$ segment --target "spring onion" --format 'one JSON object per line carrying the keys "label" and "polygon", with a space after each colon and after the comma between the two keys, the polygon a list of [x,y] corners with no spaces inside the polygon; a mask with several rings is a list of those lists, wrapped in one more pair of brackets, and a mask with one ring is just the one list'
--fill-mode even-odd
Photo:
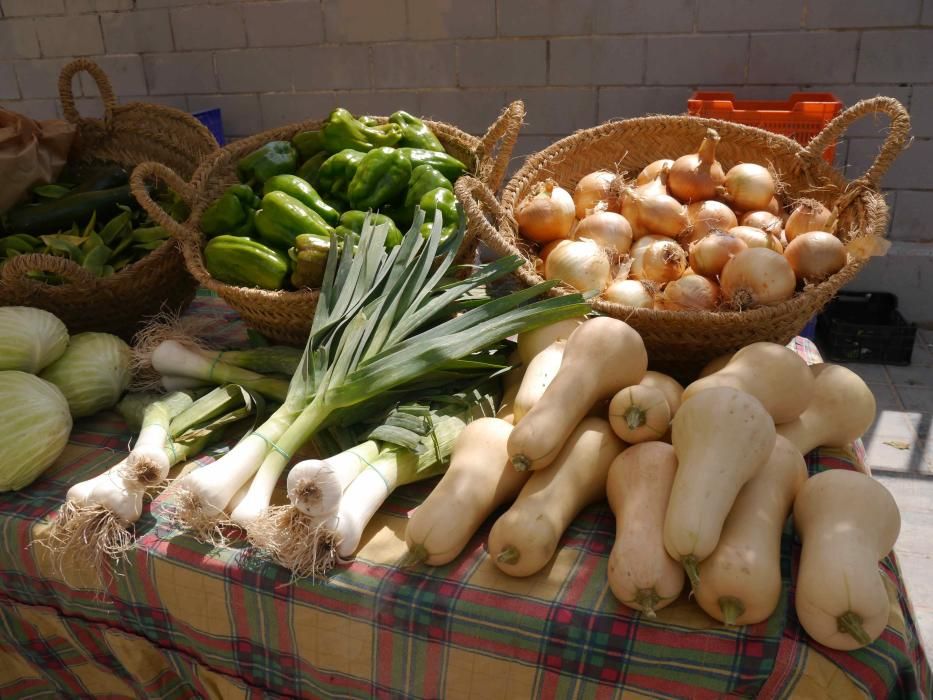
{"label": "spring onion", "polygon": [[41,373],[42,378],[56,385],[65,396],[73,416],[77,418],[91,415],[99,411],[114,407],[128,387],[131,379],[130,363],[132,354],[128,345],[118,337],[105,333],[86,332],[73,336],[64,354]]}
{"label": "spring onion", "polygon": [[32,374],[36,374],[56,360],[64,353],[69,341],[68,333],[64,323],[53,314],[37,308],[18,306],[0,307],[0,370],[16,370]]}

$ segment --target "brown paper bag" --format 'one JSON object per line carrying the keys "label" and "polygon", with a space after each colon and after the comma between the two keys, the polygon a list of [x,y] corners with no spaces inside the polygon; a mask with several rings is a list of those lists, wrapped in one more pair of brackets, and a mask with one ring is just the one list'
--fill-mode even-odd
{"label": "brown paper bag", "polygon": [[75,136],[76,128],[74,124],[61,120],[35,121],[23,115],[0,108],[0,213],[5,212],[21,199],[33,185],[53,183],[66,163],[70,148]]}

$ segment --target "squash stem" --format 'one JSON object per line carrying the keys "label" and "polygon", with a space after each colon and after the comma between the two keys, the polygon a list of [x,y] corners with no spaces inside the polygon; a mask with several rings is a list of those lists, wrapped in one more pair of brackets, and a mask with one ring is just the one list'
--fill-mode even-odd
{"label": "squash stem", "polygon": [[856,640],[860,645],[864,646],[870,644],[872,640],[865,631],[862,625],[862,618],[856,613],[852,611],[848,611],[837,618],[837,628],[839,632],[848,634]]}
{"label": "squash stem", "polygon": [[516,564],[520,558],[520,554],[516,547],[512,545],[508,545],[497,555],[497,562],[508,565]]}
{"label": "squash stem", "polygon": [[525,455],[519,454],[512,457],[511,462],[516,471],[520,472],[524,472],[530,470],[531,462]]}
{"label": "squash stem", "polygon": [[633,404],[624,412],[623,416],[629,429],[634,430],[646,424],[646,411]]}
{"label": "squash stem", "polygon": [[403,558],[400,563],[400,568],[406,568],[420,564],[426,561],[428,557],[428,553],[425,547],[420,544],[409,546],[409,551]]}
{"label": "squash stem", "polygon": [[699,586],[698,561],[694,555],[688,555],[681,558],[681,562],[690,581],[692,589],[696,590]]}
{"label": "squash stem", "polygon": [[732,596],[724,596],[719,598],[718,603],[723,616],[724,624],[728,626],[735,626],[737,619],[746,612],[744,605],[739,599]]}
{"label": "squash stem", "polygon": [[644,614],[652,619],[656,617],[655,607],[663,600],[657,593],[654,588],[643,588],[637,590],[634,600],[634,603],[639,606]]}

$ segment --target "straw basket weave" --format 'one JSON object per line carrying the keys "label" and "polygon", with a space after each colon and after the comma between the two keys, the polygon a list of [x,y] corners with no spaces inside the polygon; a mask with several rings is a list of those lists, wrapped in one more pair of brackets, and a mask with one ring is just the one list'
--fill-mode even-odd
{"label": "straw basket weave", "polygon": [[[274,342],[301,346],[306,342],[318,296],[318,290],[307,288],[296,291],[273,291],[229,285],[214,279],[206,270],[202,252],[205,241],[199,225],[203,212],[228,186],[237,182],[236,165],[241,158],[271,140],[289,140],[299,132],[322,128],[323,120],[313,120],[269,130],[228,145],[203,162],[189,183],[160,163],[145,163],[137,167],[131,177],[133,192],[154,219],[171,231],[181,244],[188,269],[203,286],[215,292],[240,314],[246,324]],[[524,103],[517,101],[508,106],[482,138],[472,136],[449,124],[431,121],[425,122],[451,155],[461,160],[483,185],[496,189],[501,182],[524,115]],[[181,225],[171,219],[148,195],[144,184],[155,180],[164,182],[191,206],[191,216]],[[472,261],[478,243],[475,230],[469,227],[458,256],[458,262]]]}
{"label": "straw basket weave", "polygon": [[[515,275],[526,287],[543,281],[535,268],[538,248],[518,235],[514,214],[517,206],[536,183],[552,178],[570,191],[584,175],[601,168],[635,175],[651,161],[694,153],[710,126],[722,136],[715,155],[725,170],[740,162],[754,162],[772,166],[783,185],[785,202],[808,196],[840,211],[837,233],[847,243],[857,238],[879,238],[885,236],[888,212],[879,188],[880,179],[909,141],[909,117],[903,106],[893,98],[879,97],[860,102],[833,119],[806,147],[782,136],[749,126],[688,116],[655,116],[611,122],[570,135],[531,157],[507,184],[500,204],[482,184],[464,177],[455,188],[470,220],[485,244],[499,255],[520,254],[527,262]],[[855,252],[841,271],[818,285],[809,286],[786,302],[754,309],[723,312],[680,312],[633,308],[595,298],[590,302],[596,312],[625,320],[642,334],[653,366],[688,379],[710,359],[757,341],[788,342],[864,265],[868,258]],[[840,138],[852,122],[865,115],[885,114],[891,119],[889,131],[874,163],[862,177],[849,181],[821,158],[825,149]],[[559,286],[553,293],[562,295],[572,290]]]}
{"label": "straw basket weave", "polygon": [[[197,285],[187,272],[177,241],[168,241],[145,257],[108,277],[98,278],[76,263],[60,257],[35,254],[18,256],[5,263],[0,270],[0,305],[28,305],[48,310],[62,319],[72,333],[91,330],[110,332],[129,339],[145,318],[163,309],[183,309],[192,298]],[[219,148],[211,133],[193,117],[172,108],[144,103],[117,104],[110,81],[98,65],[88,59],[77,59],[63,68],[58,82],[64,117],[78,128],[69,157],[72,162],[103,159],[131,168],[144,161],[157,161],[189,177],[202,159]],[[72,89],[73,77],[83,71],[88,72],[97,84],[104,106],[104,119],[80,117],[76,109]],[[67,282],[58,286],[41,283],[27,276],[34,270],[60,275]]]}

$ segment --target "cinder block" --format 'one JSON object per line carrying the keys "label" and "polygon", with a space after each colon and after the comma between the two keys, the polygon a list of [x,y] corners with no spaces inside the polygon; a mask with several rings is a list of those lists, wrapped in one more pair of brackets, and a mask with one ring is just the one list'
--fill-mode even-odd
{"label": "cinder block", "polygon": [[40,55],[35,26],[35,21],[31,19],[4,19],[0,24],[0,59],[36,58]]}
{"label": "cinder block", "polygon": [[[147,95],[147,86],[143,64],[142,57],[138,55],[108,55],[94,58],[109,78],[115,94],[121,98],[125,95]],[[96,96],[98,92],[96,84],[91,76],[83,72],[80,76],[82,94],[86,96]]]}
{"label": "cinder block", "polygon": [[[895,189],[933,189],[933,140],[915,138],[907,149],[900,154],[882,179],[881,184],[885,187]],[[850,139],[846,177],[851,179],[862,175],[874,161],[878,154],[882,143],[882,139]]]}
{"label": "cinder block", "polygon": [[806,20],[807,27],[816,28],[845,28],[910,26],[916,23],[920,10],[921,0],[889,0],[882,2],[875,0],[808,0]]}
{"label": "cinder block", "polygon": [[401,40],[405,38],[406,30],[406,13],[405,0],[323,0],[326,40],[333,43],[346,42],[371,42]]}
{"label": "cinder block", "polygon": [[933,137],[933,86],[927,85],[914,85],[910,102],[910,107],[912,134],[917,137]]}
{"label": "cinder block", "polygon": [[473,38],[494,37],[496,33],[496,11],[495,0],[473,0],[466,2],[459,0],[408,0],[408,15],[407,34],[408,38],[422,40],[460,38]]}
{"label": "cinder block", "polygon": [[290,57],[293,73],[293,83],[296,90],[309,92],[319,90],[356,88],[365,89],[371,85],[370,70],[370,48],[364,45],[345,45],[343,46],[318,46],[290,49]]}
{"label": "cinder block", "polygon": [[[520,169],[527,157],[543,150],[551,145],[558,139],[554,136],[522,134],[518,138],[509,163],[507,171],[510,178],[513,175]],[[505,181],[503,188],[507,183]]]}
{"label": "cinder block", "polygon": [[240,6],[195,6],[171,10],[171,21],[176,50],[188,50],[237,48],[246,46],[246,35],[242,12]]}
{"label": "cinder block", "polygon": [[573,2],[558,0],[508,0],[498,3],[498,35],[503,37],[508,36],[537,36],[590,34],[599,27],[594,22],[594,7],[599,0],[577,0]]}
{"label": "cinder block", "polygon": [[752,34],[747,82],[773,84],[851,82],[855,70],[858,36],[855,32],[806,32],[808,33]]}
{"label": "cinder block", "polygon": [[188,53],[150,54],[143,57],[149,90],[149,94],[158,95],[217,93],[217,81],[214,73],[213,58],[211,52],[186,52]]}
{"label": "cinder block", "polygon": [[585,88],[517,88],[505,91],[507,101],[518,99],[525,101],[526,111],[525,124],[521,132],[531,135],[546,135],[564,136],[576,130],[591,127],[596,123],[597,111],[597,102],[596,87]]}
{"label": "cinder block", "polygon": [[18,100],[21,96],[18,87],[16,75],[12,63],[0,63],[0,100]]}
{"label": "cinder block", "polygon": [[396,44],[377,44],[373,46],[373,61],[374,83],[377,88],[434,87],[447,87],[456,85],[457,78],[456,67],[456,46],[449,42],[419,42]]}
{"label": "cinder block", "polygon": [[66,13],[71,14],[77,14],[95,12],[109,12],[130,10],[134,9],[134,4],[133,0],[65,0]]}
{"label": "cinder block", "polygon": [[[852,106],[861,100],[879,96],[893,97],[906,106],[911,102],[911,93],[909,87],[897,85],[870,85],[854,84],[844,85],[808,85],[805,89],[811,91],[830,92],[837,96],[843,103],[845,108]],[[880,115],[874,118],[866,115],[851,125],[845,134],[850,137],[877,137],[880,130],[887,128],[889,121],[886,115]],[[918,88],[914,87],[914,97]],[[912,122],[914,128],[916,123]],[[915,129],[912,133],[916,134]]]}
{"label": "cinder block", "polygon": [[82,15],[63,17],[48,17],[36,20],[36,29],[43,56],[48,57],[103,54],[104,50],[100,24],[96,15]]}
{"label": "cinder block", "polygon": [[933,44],[933,30],[902,30],[898,31],[867,31],[863,33],[860,48],[856,81],[861,83],[884,82],[898,83],[925,82],[933,82],[933,53],[930,49]]}
{"label": "cinder block", "polygon": [[262,131],[262,123],[259,99],[258,95],[249,94],[247,95],[199,95],[189,97],[187,101],[188,109],[192,112],[198,112],[218,108],[222,110],[223,125],[225,134],[236,135],[248,135]]}
{"label": "cinder block", "polygon": [[170,107],[184,111],[189,111],[188,98],[183,95],[161,95],[157,96],[149,95],[144,95],[140,96],[129,96],[125,98],[126,102],[132,101],[155,104]]}
{"label": "cinder block", "polygon": [[27,116],[33,119],[38,120],[54,119],[61,118],[59,104],[57,100],[45,99],[38,99],[36,100],[25,100],[11,101],[0,104],[4,108]]}
{"label": "cinder block", "polygon": [[194,4],[196,0],[135,0],[137,9],[143,9],[167,7],[173,7],[188,6]]}
{"label": "cinder block", "polygon": [[[419,114],[419,106],[420,94],[414,91],[400,90],[353,90],[349,91],[337,91],[336,96],[336,103],[347,109],[356,116],[364,115],[387,116],[398,110],[404,110],[414,114]],[[327,114],[321,114],[323,119]]]}
{"label": "cinder block", "polygon": [[450,123],[471,134],[483,134],[499,115],[501,111],[508,103],[504,91],[500,89],[485,90],[469,89],[451,89],[447,90],[433,90],[420,93],[420,103],[419,112],[429,118]]}
{"label": "cinder block", "polygon": [[337,105],[336,93],[332,92],[320,92],[316,93],[267,93],[259,95],[264,130],[283,125],[314,119],[324,119]]}
{"label": "cinder block", "polygon": [[292,65],[290,49],[282,48],[271,48],[267,49],[251,49],[220,51],[216,53],[214,59],[220,92],[230,93],[274,91],[284,91],[292,89]]}
{"label": "cinder block", "polygon": [[897,205],[891,229],[891,237],[896,240],[933,242],[933,228],[930,224],[933,219],[933,191],[927,190],[897,190]]}
{"label": "cinder block", "polygon": [[19,16],[30,17],[45,15],[64,14],[64,4],[63,0],[0,0],[0,8],[2,8],[2,16],[7,17],[15,17]]}
{"label": "cinder block", "polygon": [[923,0],[923,6],[921,15],[920,24],[924,26],[933,26],[933,0]]}
{"label": "cinder block", "polygon": [[698,3],[697,27],[700,32],[721,31],[796,29],[802,25],[804,0],[785,0],[781,2],[750,2],[746,0],[703,0]]}
{"label": "cinder block", "polygon": [[644,39],[632,37],[580,37],[582,38],[550,39],[549,83],[553,85],[610,85],[641,84],[644,68]]}
{"label": "cinder block", "polygon": [[458,41],[458,56],[460,85],[466,87],[533,85],[544,85],[546,81],[547,63],[546,40],[501,40],[483,41]]}
{"label": "cinder block", "polygon": [[594,25],[601,34],[674,33],[692,32],[694,27],[695,0],[603,0],[595,4],[594,11]]}
{"label": "cinder block", "polygon": [[323,15],[319,3],[301,0],[275,3],[265,2],[257,2],[244,5],[243,11],[249,47],[284,46],[299,46],[324,41]]}
{"label": "cinder block", "polygon": [[694,90],[688,87],[612,87],[608,88],[600,88],[598,100],[598,119],[600,123],[613,119],[623,119],[644,116],[651,114],[682,114],[686,112],[687,100]]}
{"label": "cinder block", "polygon": [[[39,60],[17,61],[10,66],[15,70],[21,90],[23,99],[58,98],[59,94],[57,85],[61,68],[67,63],[69,59],[37,59]],[[74,89],[77,95],[81,95],[81,87],[75,84]]]}
{"label": "cinder block", "polygon": [[646,84],[677,85],[712,85],[744,82],[747,57],[747,35],[723,34],[714,36],[646,37]]}
{"label": "cinder block", "polygon": [[106,50],[111,53],[171,52],[174,48],[168,10],[138,10],[133,12],[106,13],[101,15],[101,22]]}

